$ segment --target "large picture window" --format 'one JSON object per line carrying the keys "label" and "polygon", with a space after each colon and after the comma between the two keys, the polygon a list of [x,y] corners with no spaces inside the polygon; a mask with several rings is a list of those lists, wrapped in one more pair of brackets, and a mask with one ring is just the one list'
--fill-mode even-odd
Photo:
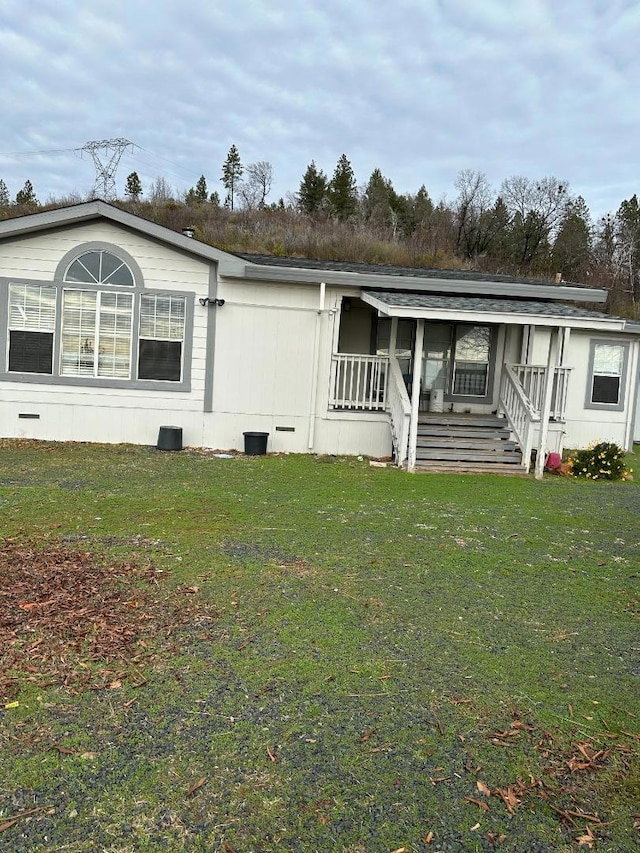
{"label": "large picture window", "polygon": [[42,285],[10,283],[9,288],[9,321],[8,325],[9,337],[8,370],[12,372],[51,374],[53,367],[53,345],[56,316],[56,287]]}
{"label": "large picture window", "polygon": [[129,379],[130,375],[133,298],[132,294],[66,290],[63,295],[61,375],[108,377]]}
{"label": "large picture window", "polygon": [[176,391],[190,391],[191,330],[193,325],[194,292],[145,289],[141,270],[135,259],[123,249],[97,241],[86,243],[66,253],[60,260],[51,282],[0,279],[0,314],[5,326],[0,328],[0,375],[13,381],[57,383],[70,386],[117,387],[128,386],[147,390],[156,389],[162,383]]}

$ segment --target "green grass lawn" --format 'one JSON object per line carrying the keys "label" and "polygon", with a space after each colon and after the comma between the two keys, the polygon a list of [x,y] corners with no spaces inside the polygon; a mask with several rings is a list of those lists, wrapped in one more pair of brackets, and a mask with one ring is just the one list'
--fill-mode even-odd
{"label": "green grass lawn", "polygon": [[[2,442],[0,446],[0,514],[3,536],[45,553],[60,546],[94,554],[97,562],[151,564],[166,578],[154,588],[137,581],[152,616],[136,668],[125,660],[116,679],[110,664],[100,685],[101,661],[79,662],[104,690],[48,683],[36,667],[10,671],[19,686],[0,709],[0,850],[206,851],[572,851],[576,848],[635,852],[640,844],[638,581],[640,577],[640,490],[636,483],[594,483],[554,477],[534,479],[491,476],[410,475],[352,459],[285,456],[221,459],[201,453],[161,453],[149,448]],[[37,632],[15,637],[18,645],[39,639]]]}

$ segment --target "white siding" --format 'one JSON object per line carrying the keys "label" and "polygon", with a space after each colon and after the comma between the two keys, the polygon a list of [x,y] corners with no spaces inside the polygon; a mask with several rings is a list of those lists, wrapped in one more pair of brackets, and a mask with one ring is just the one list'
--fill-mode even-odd
{"label": "white siding", "polygon": [[625,448],[630,446],[632,439],[631,433],[634,399],[634,386],[637,379],[637,359],[638,343],[632,339],[626,338],[631,341],[625,386],[623,390],[625,404],[623,411],[610,411],[586,408],[587,391],[589,384],[589,364],[590,344],[592,340],[604,339],[608,340],[615,339],[625,340],[624,336],[582,331],[573,329],[571,333],[569,349],[565,359],[565,365],[572,368],[568,391],[564,446],[568,448],[582,448],[592,442],[600,440],[614,442]]}
{"label": "white siding", "polygon": [[[200,444],[202,440],[202,420],[206,349],[207,309],[200,306],[196,297],[208,295],[210,264],[110,222],[93,222],[6,242],[0,244],[0,276],[51,281],[61,260],[67,252],[84,243],[98,241],[112,244],[127,251],[140,266],[146,288],[195,292],[191,392],[141,390],[123,385],[122,389],[64,385],[53,382],[33,383],[0,382],[0,436],[57,440],[156,443],[159,425],[170,423],[183,427],[185,443]],[[19,418],[20,414],[38,414],[39,418]]]}
{"label": "white siding", "polygon": [[47,280],[51,280],[59,263],[66,253],[83,243],[97,241],[107,242],[125,249],[139,264],[147,287],[206,291],[208,284],[209,264],[142,235],[106,221],[88,223],[0,243],[0,275]]}

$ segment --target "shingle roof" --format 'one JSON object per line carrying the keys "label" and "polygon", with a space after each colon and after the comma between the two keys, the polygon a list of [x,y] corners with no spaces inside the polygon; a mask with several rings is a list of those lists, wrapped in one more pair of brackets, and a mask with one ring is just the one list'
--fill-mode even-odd
{"label": "shingle roof", "polygon": [[[357,263],[304,258],[282,257],[256,253],[243,253],[233,252],[236,256],[259,265],[292,268],[335,271],[377,275],[478,282],[502,282],[506,283],[540,285],[558,285],[555,281],[527,278],[468,270],[433,269],[420,267],[410,267],[387,264]],[[570,282],[562,281],[562,285],[567,286]],[[585,285],[575,285],[581,287],[589,287]]]}
{"label": "shingle roof", "polygon": [[487,313],[506,313],[540,315],[564,318],[570,317],[588,319],[618,319],[606,314],[560,303],[528,300],[469,297],[453,295],[449,296],[400,292],[383,292],[366,290],[362,292],[368,293],[377,300],[391,307],[426,309],[438,309]]}

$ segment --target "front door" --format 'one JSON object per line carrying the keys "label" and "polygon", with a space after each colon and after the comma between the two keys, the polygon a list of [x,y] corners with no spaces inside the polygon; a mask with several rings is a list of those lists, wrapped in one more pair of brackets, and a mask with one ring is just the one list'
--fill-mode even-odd
{"label": "front door", "polygon": [[487,403],[491,390],[491,376],[492,352],[495,346],[495,328],[484,325],[435,323],[425,323],[423,353],[421,407],[440,412],[445,403]]}

